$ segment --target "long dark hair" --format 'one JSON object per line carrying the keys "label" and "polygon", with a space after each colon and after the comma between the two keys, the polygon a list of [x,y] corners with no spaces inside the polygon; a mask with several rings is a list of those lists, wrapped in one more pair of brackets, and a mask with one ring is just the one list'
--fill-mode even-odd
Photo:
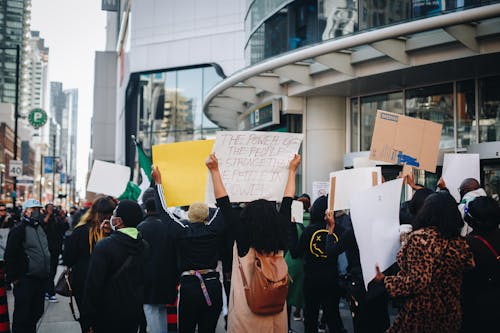
{"label": "long dark hair", "polygon": [[287,248],[288,238],[288,230],[287,226],[289,222],[284,219],[277,211],[275,203],[262,199],[250,202],[242,211],[240,217],[243,229],[249,238],[249,245],[254,248],[257,252],[269,254],[276,253]]}
{"label": "long dark hair", "polygon": [[417,229],[428,227],[435,227],[441,235],[446,238],[455,238],[459,236],[461,230],[464,225],[463,221],[455,200],[449,193],[443,191],[434,193],[426,198],[422,207],[416,216],[415,227]]}

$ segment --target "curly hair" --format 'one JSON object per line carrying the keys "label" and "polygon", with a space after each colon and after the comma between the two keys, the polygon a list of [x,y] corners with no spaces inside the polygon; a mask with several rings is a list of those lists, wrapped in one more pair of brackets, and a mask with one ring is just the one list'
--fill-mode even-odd
{"label": "curly hair", "polygon": [[249,202],[242,211],[240,217],[243,232],[249,237],[249,245],[255,249],[258,253],[272,254],[287,248],[288,240],[288,222],[277,212],[276,203],[262,199]]}
{"label": "curly hair", "polygon": [[97,198],[93,201],[92,205],[88,210],[82,217],[80,221],[77,226],[78,227],[82,225],[90,224],[89,231],[89,243],[90,253],[92,253],[93,245],[98,241],[104,237],[104,236],[100,227],[102,221],[112,215],[114,210],[117,205],[117,200],[110,196],[102,196]]}
{"label": "curly hair", "polygon": [[455,200],[448,192],[443,191],[430,194],[425,200],[422,207],[416,217],[414,229],[418,229],[426,227],[435,227],[442,236],[449,239],[459,237],[462,227],[465,226]]}

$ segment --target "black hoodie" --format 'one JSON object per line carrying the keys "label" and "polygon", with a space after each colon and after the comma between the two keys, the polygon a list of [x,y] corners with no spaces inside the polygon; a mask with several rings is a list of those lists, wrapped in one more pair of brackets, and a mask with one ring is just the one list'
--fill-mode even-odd
{"label": "black hoodie", "polygon": [[115,231],[110,236],[99,241],[94,248],[91,258],[85,286],[82,316],[82,323],[84,328],[93,327],[95,332],[136,332],[142,317],[142,308],[144,293],[144,264],[149,252],[149,245],[139,236],[135,239],[120,231]]}
{"label": "black hoodie", "polygon": [[316,276],[321,279],[330,278],[334,278],[338,275],[337,264],[337,256],[327,256],[326,245],[328,230],[324,219],[327,206],[327,197],[321,195],[314,203],[310,210],[311,218],[311,223],[304,231],[299,240],[295,222],[291,224],[291,239],[290,252],[293,258],[300,257],[304,259],[304,272],[305,276]]}

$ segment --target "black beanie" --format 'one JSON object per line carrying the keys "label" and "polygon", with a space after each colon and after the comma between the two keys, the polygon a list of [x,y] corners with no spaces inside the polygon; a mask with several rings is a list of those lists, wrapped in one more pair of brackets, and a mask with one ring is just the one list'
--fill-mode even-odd
{"label": "black beanie", "polygon": [[320,223],[326,221],[324,220],[325,216],[325,212],[328,206],[327,203],[327,196],[321,196],[315,200],[310,210],[310,215],[312,224],[313,223]]}
{"label": "black beanie", "polygon": [[118,205],[116,209],[116,216],[121,218],[125,227],[136,227],[143,219],[143,213],[142,209],[136,201],[130,200],[121,200]]}
{"label": "black beanie", "polygon": [[157,211],[155,199],[155,189],[151,188],[146,189],[142,197],[143,204],[143,208],[149,213],[152,212]]}

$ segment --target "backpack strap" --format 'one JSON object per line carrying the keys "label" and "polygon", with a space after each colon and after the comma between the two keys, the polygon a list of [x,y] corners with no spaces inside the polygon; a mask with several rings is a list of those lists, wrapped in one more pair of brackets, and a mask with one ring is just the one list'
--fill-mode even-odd
{"label": "backpack strap", "polygon": [[474,238],[478,239],[492,252],[495,257],[497,261],[500,261],[500,256],[494,248],[486,239],[479,235],[474,235]]}
{"label": "backpack strap", "polygon": [[111,279],[112,281],[116,280],[125,269],[129,266],[133,259],[133,256],[131,255],[129,255],[125,261],[119,269],[113,275]]}

